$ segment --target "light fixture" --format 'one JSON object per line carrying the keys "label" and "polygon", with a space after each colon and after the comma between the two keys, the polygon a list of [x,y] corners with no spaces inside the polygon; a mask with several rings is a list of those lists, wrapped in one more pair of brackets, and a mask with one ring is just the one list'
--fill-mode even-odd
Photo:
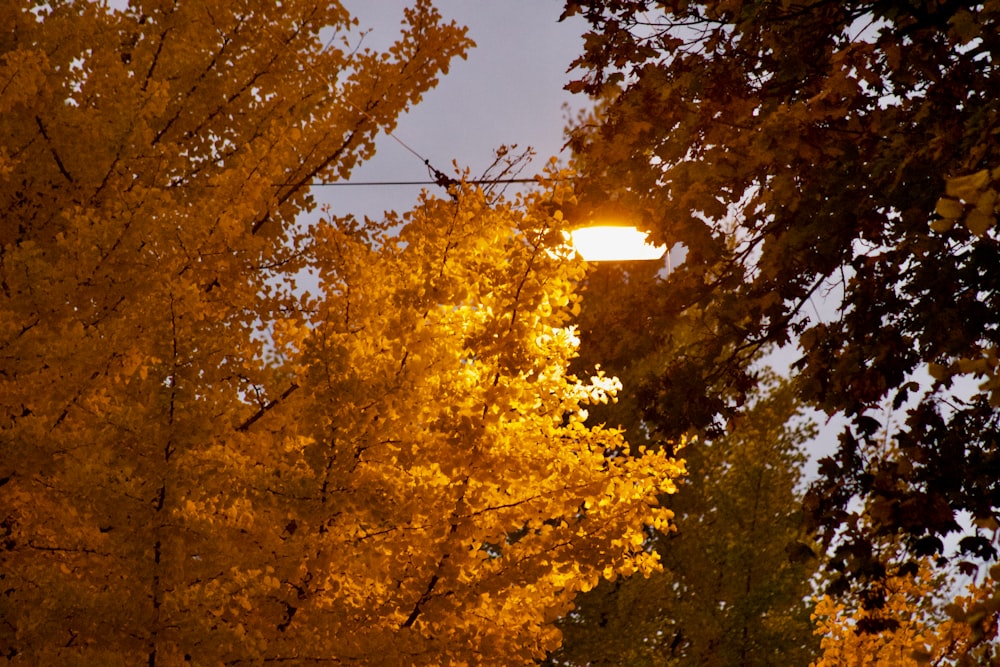
{"label": "light fixture", "polygon": [[585,261],[616,261],[657,260],[663,257],[666,250],[666,246],[654,246],[648,242],[646,233],[639,230],[633,226],[613,225],[595,225],[575,229],[570,232],[570,243]]}

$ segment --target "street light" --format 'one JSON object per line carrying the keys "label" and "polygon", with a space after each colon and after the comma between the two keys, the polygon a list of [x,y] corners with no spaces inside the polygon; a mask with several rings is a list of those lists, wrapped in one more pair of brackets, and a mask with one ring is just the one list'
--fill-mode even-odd
{"label": "street light", "polygon": [[570,232],[570,244],[585,261],[616,261],[657,260],[663,257],[666,250],[666,246],[654,246],[648,242],[646,233],[639,230],[633,226],[613,225],[595,225],[575,229]]}

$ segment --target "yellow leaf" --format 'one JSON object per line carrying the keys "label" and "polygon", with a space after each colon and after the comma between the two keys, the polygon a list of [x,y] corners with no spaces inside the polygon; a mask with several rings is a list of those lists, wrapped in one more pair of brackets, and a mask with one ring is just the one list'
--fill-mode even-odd
{"label": "yellow leaf", "polygon": [[930,227],[933,231],[941,233],[948,231],[954,227],[956,220],[949,218],[938,218],[930,222]]}
{"label": "yellow leaf", "polygon": [[928,373],[934,380],[945,380],[949,375],[948,367],[937,363],[928,363]]}
{"label": "yellow leaf", "polygon": [[986,214],[978,209],[974,209],[965,217],[965,224],[968,229],[977,236],[981,236],[995,224],[996,220],[995,216]]}
{"label": "yellow leaf", "polygon": [[946,183],[946,194],[951,197],[968,202],[973,202],[977,200],[981,190],[987,186],[990,181],[990,171],[985,169],[969,175],[948,179]]}
{"label": "yellow leaf", "polygon": [[[953,220],[958,218],[962,215],[964,208],[960,201],[946,197],[943,197],[938,200],[935,210],[937,214],[946,219]],[[937,229],[935,231],[946,231]],[[932,227],[935,225],[932,222]]]}

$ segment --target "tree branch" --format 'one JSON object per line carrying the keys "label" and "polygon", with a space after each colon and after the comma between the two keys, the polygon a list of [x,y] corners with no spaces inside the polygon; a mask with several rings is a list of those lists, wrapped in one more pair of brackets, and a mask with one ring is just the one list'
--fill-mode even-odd
{"label": "tree branch", "polygon": [[286,399],[299,388],[299,384],[293,383],[288,389],[277,398],[265,404],[253,415],[235,429],[240,432],[245,432],[268,412]]}
{"label": "tree branch", "polygon": [[70,184],[75,182],[73,178],[67,170],[54,147],[49,137],[42,121],[40,117],[36,115],[35,120],[43,138],[46,142],[53,157],[61,173]]}

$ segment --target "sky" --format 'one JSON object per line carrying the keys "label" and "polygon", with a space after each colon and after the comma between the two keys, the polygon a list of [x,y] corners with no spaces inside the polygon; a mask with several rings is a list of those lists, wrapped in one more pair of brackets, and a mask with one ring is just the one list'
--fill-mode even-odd
{"label": "sky", "polygon": [[[575,110],[583,107],[586,101],[563,90],[570,77],[566,69],[582,50],[583,20],[558,21],[563,7],[563,0],[434,0],[443,17],[466,26],[477,46],[470,50],[466,60],[454,60],[447,76],[401,119],[393,134],[445,173],[453,175],[453,160],[477,177],[493,162],[496,149],[504,145],[535,148],[538,156],[520,176],[529,177],[540,171],[550,156],[569,157],[561,152],[568,112],[564,104]],[[421,186],[335,186],[315,192],[319,201],[330,204],[333,213],[379,218],[384,210],[408,211],[415,205]],[[423,162],[390,137],[384,135],[378,138],[376,156],[353,171],[350,182],[427,180],[428,172]],[[345,5],[360,21],[359,30],[370,30],[363,44],[372,48],[386,47],[399,33],[403,10],[410,2],[399,0],[345,0]]]}

